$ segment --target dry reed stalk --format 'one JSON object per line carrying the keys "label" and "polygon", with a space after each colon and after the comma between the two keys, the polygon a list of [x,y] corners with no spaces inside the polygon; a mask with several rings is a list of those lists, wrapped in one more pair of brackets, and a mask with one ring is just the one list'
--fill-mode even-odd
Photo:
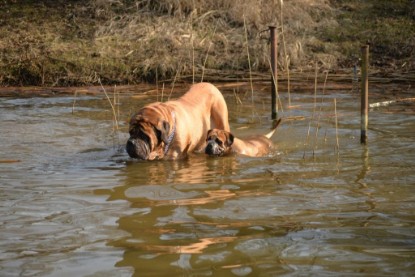
{"label": "dry reed stalk", "polygon": [[325,129],[324,140],[323,138],[324,142],[327,142],[327,128]]}
{"label": "dry reed stalk", "polygon": [[[283,106],[281,100],[279,96],[278,87],[278,80],[276,79],[275,78],[274,74],[270,74],[272,75],[272,78],[275,89],[277,96],[277,104],[278,102],[280,104],[282,113],[284,113]],[[271,62],[269,57],[267,57],[270,68],[270,69],[272,73],[272,67]],[[278,104],[277,105],[277,113],[278,111]]]}
{"label": "dry reed stalk", "polygon": [[155,75],[156,81],[156,88],[157,102],[159,101],[159,91],[158,76],[158,67],[156,67],[155,71],[156,77]]}
{"label": "dry reed stalk", "polygon": [[318,74],[318,66],[316,61],[315,67],[315,71],[314,86],[314,105],[312,118],[314,119],[316,107],[316,100],[317,90]]}
{"label": "dry reed stalk", "polygon": [[119,93],[117,89],[116,85],[114,85],[113,96],[113,104],[115,108],[116,106],[116,113],[115,122],[117,123],[115,126],[114,124],[115,131],[117,136],[113,136],[113,140],[114,146],[117,145],[119,141],[118,142],[119,137],[118,135],[119,133],[117,132],[119,127],[118,125],[118,120],[120,117],[120,108]]}
{"label": "dry reed stalk", "polygon": [[236,100],[237,104],[243,105],[243,103],[239,96],[237,94],[235,89],[233,89],[234,96]]}
{"label": "dry reed stalk", "polygon": [[114,105],[113,104],[101,82],[100,78],[98,78],[98,81],[100,85],[103,90],[106,97],[108,101],[109,102],[112,109],[113,115],[113,119],[114,131],[117,131],[119,128],[118,123],[117,116]]}
{"label": "dry reed stalk", "polygon": [[283,44],[284,56],[285,68],[287,71],[287,83],[288,101],[288,106],[291,107],[290,87],[290,75],[288,59],[287,49],[286,45],[285,36],[283,17],[283,0],[280,0],[280,11],[281,31]]}
{"label": "dry reed stalk", "polygon": [[114,85],[114,103],[117,107],[117,119],[121,118],[120,117],[120,94],[118,90],[117,91],[117,87],[118,86]]}
{"label": "dry reed stalk", "polygon": [[190,20],[191,28],[191,36],[190,36],[192,52],[192,84],[194,84],[195,80],[195,51],[194,46],[193,29],[193,12]]}
{"label": "dry reed stalk", "polygon": [[338,124],[337,109],[336,98],[334,98],[334,104],[335,120],[336,136],[336,143],[337,157],[339,157],[339,146],[338,129]]}
{"label": "dry reed stalk", "polygon": [[[304,148],[303,159],[305,158],[306,148],[308,146],[309,142],[311,127],[312,122],[315,116],[316,106],[317,85],[317,78],[318,74],[317,69],[318,71],[317,64],[316,62],[315,71],[314,90],[314,101],[313,112],[309,122],[307,134],[306,141],[304,145]],[[314,156],[314,152],[313,150],[313,154]]]}
{"label": "dry reed stalk", "polygon": [[[172,87],[170,93],[168,97],[168,101],[169,101],[174,89],[176,80],[180,72],[180,67],[178,71],[177,69],[175,76],[173,80]],[[179,64],[181,65],[181,58]]]}
{"label": "dry reed stalk", "polygon": [[[288,61],[287,63],[287,91],[288,95],[289,107],[292,107],[291,103],[290,88],[290,70],[288,65]],[[288,60],[288,55],[287,58]]]}
{"label": "dry reed stalk", "polygon": [[165,83],[163,81],[161,96],[160,102],[163,102],[163,98],[164,94]]}
{"label": "dry reed stalk", "polygon": [[243,16],[244,24],[245,35],[246,43],[247,56],[248,60],[249,72],[251,92],[251,96],[252,106],[254,105],[254,94],[253,87],[252,76],[251,63],[250,59],[249,48],[248,33],[246,24],[245,15]]}
{"label": "dry reed stalk", "polygon": [[21,162],[21,160],[15,159],[11,159],[9,160],[0,160],[0,163],[16,163]]}
{"label": "dry reed stalk", "polygon": [[300,120],[304,120],[307,118],[304,116],[287,116],[289,117],[285,117],[284,120],[285,121],[295,121]]}
{"label": "dry reed stalk", "polygon": [[205,69],[206,64],[208,57],[209,52],[212,45],[212,43],[210,43],[206,54],[202,69],[202,73],[201,82],[203,82]]}
{"label": "dry reed stalk", "polygon": [[[202,75],[201,82],[203,82],[205,71],[207,61],[211,46],[212,46],[212,41],[209,45],[208,50],[207,50],[205,58],[202,69]],[[217,27],[218,26],[216,26],[211,36],[212,40],[213,39],[216,33]]]}
{"label": "dry reed stalk", "polygon": [[325,89],[327,81],[328,75],[328,71],[325,71],[326,75],[325,74],[325,79],[323,87],[323,91],[322,93],[320,107],[318,116],[317,121],[315,137],[313,153],[313,157],[315,152],[315,151],[317,148],[317,144],[318,134],[320,126],[320,120],[322,112],[323,101],[325,93]]}
{"label": "dry reed stalk", "polygon": [[310,133],[312,118],[310,118],[309,125],[308,124],[308,129],[305,144],[304,142],[304,146],[303,159],[305,159],[306,149],[308,145],[309,141]]}
{"label": "dry reed stalk", "polygon": [[74,114],[74,112],[77,96],[78,90],[75,90],[74,95],[74,99],[72,107],[72,114]]}

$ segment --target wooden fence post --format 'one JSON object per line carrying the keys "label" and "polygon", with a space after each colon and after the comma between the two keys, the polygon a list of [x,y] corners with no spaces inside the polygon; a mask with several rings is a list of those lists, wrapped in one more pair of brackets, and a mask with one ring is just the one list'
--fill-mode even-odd
{"label": "wooden fence post", "polygon": [[361,47],[362,57],[362,61],[361,70],[362,74],[361,85],[361,143],[366,145],[367,141],[368,118],[369,107],[368,100],[368,79],[369,57],[369,45],[365,45]]}

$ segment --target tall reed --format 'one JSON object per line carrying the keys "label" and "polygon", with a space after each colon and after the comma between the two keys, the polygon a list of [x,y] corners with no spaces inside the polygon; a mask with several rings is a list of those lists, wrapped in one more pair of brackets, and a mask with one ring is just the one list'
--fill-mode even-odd
{"label": "tall reed", "polygon": [[104,87],[102,84],[101,80],[102,79],[98,78],[98,81],[109,103],[111,107],[113,115],[113,130],[116,131],[120,128],[119,127],[117,116],[116,110],[113,104]]}
{"label": "tall reed", "polygon": [[[275,78],[274,74],[270,74],[272,75],[273,86],[274,85],[277,96],[277,112],[279,111],[278,104],[279,104],[281,108],[281,112],[284,113],[284,111],[282,103],[279,95],[278,86],[278,79]],[[272,73],[272,67],[271,62],[269,56],[268,59],[268,63],[270,68],[270,72]]]}
{"label": "tall reed", "polygon": [[116,105],[117,109],[116,107],[117,114],[116,112],[117,116],[117,119],[121,118],[120,117],[120,94],[118,90],[117,91],[117,87],[118,86],[114,85],[114,93],[113,91],[114,97],[113,95],[114,101],[114,105]]}
{"label": "tall reed", "polygon": [[287,51],[286,43],[285,39],[284,20],[284,14],[283,10],[284,3],[283,5],[283,0],[280,0],[280,14],[281,28],[281,32],[283,44],[284,55],[284,59],[285,69],[287,73],[287,84],[288,102],[288,106],[291,107],[290,87],[290,78],[289,61],[289,57]]}
{"label": "tall reed", "polygon": [[254,94],[252,76],[251,62],[250,58],[249,49],[248,30],[247,29],[245,16],[243,16],[244,24],[245,35],[246,43],[246,48],[248,61],[249,71],[249,75],[251,91],[251,96],[252,106],[254,106]]}
{"label": "tall reed", "polygon": [[311,127],[312,121],[314,120],[316,108],[317,87],[318,68],[317,62],[315,65],[315,70],[314,89],[314,102],[312,115],[309,122],[307,134],[305,143],[304,144],[304,148],[303,159],[305,159],[306,149],[309,144],[309,142]]}
{"label": "tall reed", "polygon": [[191,14],[190,25],[190,33],[191,31],[190,38],[191,42],[192,58],[192,84],[194,84],[195,80],[195,52],[194,45],[194,41],[193,18],[193,13]]}
{"label": "tall reed", "polygon": [[157,102],[159,101],[159,91],[158,76],[158,67],[156,67],[155,72],[156,84],[156,88]]}
{"label": "tall reed", "polygon": [[334,104],[335,120],[336,137],[336,149],[335,149],[337,153],[337,157],[339,157],[339,145],[338,128],[338,124],[337,109],[336,98],[334,98]]}
{"label": "tall reed", "polygon": [[[202,73],[201,82],[203,82],[206,66],[207,61],[209,54],[211,48],[213,44],[211,41],[209,44],[208,50],[206,51],[206,55],[204,61],[202,69]],[[215,36],[217,29],[218,26],[216,25],[214,30],[212,34],[211,35],[211,40],[213,40]]]}
{"label": "tall reed", "polygon": [[202,69],[202,73],[201,82],[203,82],[205,69],[209,53],[210,49],[212,45],[212,43],[210,43],[207,51],[206,54],[203,65]]}
{"label": "tall reed", "polygon": [[72,114],[74,114],[75,107],[77,96],[78,90],[75,90],[74,94],[74,98],[72,108]]}
{"label": "tall reed", "polygon": [[173,80],[171,89],[170,93],[168,97],[168,101],[169,101],[173,92],[175,85],[176,79],[178,78],[181,68],[181,61],[180,59],[179,66],[179,67],[176,72],[175,76]]}
{"label": "tall reed", "polygon": [[320,107],[317,120],[316,127],[315,139],[314,143],[313,156],[315,153],[316,148],[317,150],[318,136],[320,125],[320,120],[322,113],[323,102],[324,98],[326,85],[328,76],[328,71],[325,71],[325,78],[323,87],[323,91],[321,97]]}

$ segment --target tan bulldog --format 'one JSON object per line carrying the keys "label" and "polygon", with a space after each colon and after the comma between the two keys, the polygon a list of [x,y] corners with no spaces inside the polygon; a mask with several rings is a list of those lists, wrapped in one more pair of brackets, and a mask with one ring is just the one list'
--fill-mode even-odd
{"label": "tan bulldog", "polygon": [[169,159],[174,159],[186,157],[187,153],[193,151],[203,151],[206,141],[206,134],[209,129],[214,128],[224,129],[229,132],[228,113],[227,106],[223,96],[219,90],[213,85],[209,83],[200,83],[194,85],[179,99],[162,103],[158,102],[150,104],[142,108],[135,114],[132,117],[129,124],[129,131],[130,137],[126,144],[126,150],[130,157],[142,160]]}

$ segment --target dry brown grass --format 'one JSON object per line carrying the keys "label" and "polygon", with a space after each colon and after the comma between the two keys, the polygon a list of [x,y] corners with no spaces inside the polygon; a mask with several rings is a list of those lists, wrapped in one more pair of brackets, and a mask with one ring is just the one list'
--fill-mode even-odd
{"label": "dry brown grass", "polygon": [[[202,75],[206,58],[206,53],[210,53],[206,69],[223,70],[249,70],[249,62],[244,54],[245,44],[244,17],[246,21],[251,59],[252,70],[257,71],[268,70],[268,54],[267,45],[259,36],[259,32],[267,28],[268,24],[278,22],[279,6],[274,0],[205,1],[197,0],[168,0],[166,1],[145,1],[136,7],[136,12],[120,17],[113,17],[97,30],[95,34],[95,42],[100,54],[104,57],[112,56],[116,59],[125,58],[131,62],[133,72],[148,79],[154,79],[155,67],[161,78],[172,78],[180,65],[178,57],[183,61],[181,70],[186,76],[195,69],[195,74]],[[305,0],[289,1],[284,4],[285,34],[290,64],[294,66],[309,66],[303,61],[312,60],[314,56],[308,56],[303,49],[310,41],[306,34],[314,28],[318,28],[319,23],[310,14],[316,10],[330,12],[329,6],[322,0],[317,0],[312,2]],[[282,53],[279,54],[279,64],[283,66],[286,62]],[[117,51],[113,51],[115,41],[117,44]],[[311,35],[311,42],[315,39]],[[195,61],[193,69],[193,56]],[[297,34],[303,34],[300,38]],[[327,64],[326,60],[321,62]]]}
{"label": "dry brown grass", "polygon": [[[267,42],[260,38],[261,31],[266,29],[271,24],[280,26],[281,12],[280,0],[139,0],[40,1],[18,1],[4,0],[5,6],[0,11],[0,55],[0,83],[9,84],[71,85],[78,84],[96,84],[100,78],[104,84],[119,83],[135,83],[143,80],[152,81],[171,81],[179,70],[182,78],[190,76],[197,81],[203,76],[219,72],[244,71],[248,73],[249,63],[246,54],[244,19],[246,23],[251,70],[257,72],[269,72],[269,52]],[[338,47],[321,39],[321,34],[326,34],[338,27],[336,16],[338,12],[327,0],[286,0],[283,7],[284,39],[287,48],[279,47],[278,64],[281,69],[290,68],[301,71],[312,70],[316,61],[323,70],[338,67],[338,61],[344,59]]]}

